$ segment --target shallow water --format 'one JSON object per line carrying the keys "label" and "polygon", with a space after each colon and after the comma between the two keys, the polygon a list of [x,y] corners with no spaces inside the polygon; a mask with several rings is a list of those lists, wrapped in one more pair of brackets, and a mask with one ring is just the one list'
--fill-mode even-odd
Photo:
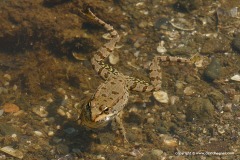
{"label": "shallow water", "polygon": [[[239,133],[240,127],[240,82],[230,78],[240,74],[240,51],[238,50],[240,14],[233,7],[240,7],[240,2],[236,1],[227,2],[221,1],[214,2],[210,1],[140,1],[102,1],[97,4],[93,1],[47,1],[38,0],[33,2],[29,0],[19,1],[10,0],[0,2],[0,94],[0,144],[1,150],[0,159],[45,160],[87,159],[143,159],[239,159],[240,147]],[[121,34],[121,39],[114,53],[119,57],[119,61],[113,66],[123,73],[149,81],[147,70],[149,63],[155,55],[166,55],[193,58],[193,64],[180,64],[173,62],[164,62],[161,66],[163,70],[163,78],[162,91],[168,94],[169,103],[159,103],[151,93],[145,93],[131,92],[128,105],[124,109],[123,121],[129,143],[123,144],[122,136],[117,133],[116,127],[110,124],[102,129],[92,130],[80,125],[79,115],[83,106],[89,101],[98,86],[104,82],[91,67],[90,59],[96,50],[107,41],[104,37],[105,30],[90,19],[85,17],[79,10],[88,5],[95,14],[114,27]],[[77,53],[80,60],[73,58],[72,53]],[[6,154],[5,148],[13,151]]]}

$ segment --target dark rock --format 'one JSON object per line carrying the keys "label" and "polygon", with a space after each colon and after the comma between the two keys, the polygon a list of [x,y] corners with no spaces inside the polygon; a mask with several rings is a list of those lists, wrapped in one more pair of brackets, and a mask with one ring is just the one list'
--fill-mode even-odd
{"label": "dark rock", "polygon": [[191,106],[190,105],[187,109],[186,117],[188,121],[194,121],[192,120],[197,119],[201,121],[211,121],[211,118],[213,118],[214,111],[214,107],[212,103],[211,103],[209,99],[201,98],[197,98],[192,101]]}
{"label": "dark rock", "polygon": [[221,66],[220,62],[216,59],[214,58],[211,62],[206,68],[203,74],[205,79],[208,81],[214,81],[214,80],[219,78],[221,74]]}
{"label": "dark rock", "polygon": [[196,9],[202,5],[202,0],[178,0],[175,5],[175,8],[178,10],[185,12],[189,12]]}
{"label": "dark rock", "polygon": [[239,34],[236,36],[235,37],[232,42],[232,45],[233,49],[237,50],[240,54],[240,34]]}

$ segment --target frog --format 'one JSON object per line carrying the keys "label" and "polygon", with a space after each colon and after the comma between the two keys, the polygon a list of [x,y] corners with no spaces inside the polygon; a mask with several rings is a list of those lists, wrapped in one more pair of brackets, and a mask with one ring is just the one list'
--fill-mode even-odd
{"label": "frog", "polygon": [[131,76],[125,75],[110,65],[105,62],[109,55],[113,53],[117,43],[120,41],[120,36],[113,26],[112,26],[96,16],[89,8],[88,13],[84,14],[92,19],[102,26],[107,30],[109,34],[110,40],[102,46],[96,51],[91,59],[91,63],[94,69],[105,81],[101,84],[98,87],[88,103],[83,107],[80,117],[82,125],[92,129],[101,128],[107,125],[112,120],[116,121],[119,126],[119,129],[123,136],[125,141],[127,142],[126,133],[123,123],[122,119],[123,111],[128,102],[130,91],[147,92],[152,92],[161,90],[162,80],[162,70],[160,66],[160,62],[176,62],[189,63],[192,61],[188,58],[167,56],[155,56],[151,62],[149,68],[149,72],[150,82],[136,78]]}

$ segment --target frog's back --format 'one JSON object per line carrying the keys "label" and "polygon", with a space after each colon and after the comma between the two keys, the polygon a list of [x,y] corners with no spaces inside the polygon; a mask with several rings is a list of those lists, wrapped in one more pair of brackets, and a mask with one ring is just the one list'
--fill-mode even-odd
{"label": "frog's back", "polygon": [[125,105],[122,105],[127,103],[129,95],[127,86],[126,85],[125,79],[119,75],[118,75],[110,77],[105,83],[104,83],[99,86],[94,96],[94,98],[91,102],[91,106],[100,108],[100,110],[105,110],[103,109],[107,108],[112,112],[118,112],[122,110]]}

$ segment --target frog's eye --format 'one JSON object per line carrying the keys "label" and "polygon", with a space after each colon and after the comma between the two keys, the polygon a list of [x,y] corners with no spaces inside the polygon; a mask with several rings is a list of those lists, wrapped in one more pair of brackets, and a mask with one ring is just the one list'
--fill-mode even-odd
{"label": "frog's eye", "polygon": [[103,113],[108,114],[109,114],[109,108],[107,106],[103,111]]}

